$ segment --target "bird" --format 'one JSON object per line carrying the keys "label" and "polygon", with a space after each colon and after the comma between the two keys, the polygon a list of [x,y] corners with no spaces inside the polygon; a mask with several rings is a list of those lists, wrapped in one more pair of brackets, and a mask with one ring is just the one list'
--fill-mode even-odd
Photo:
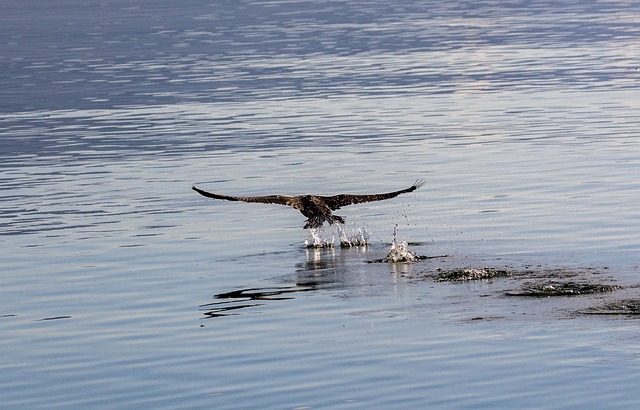
{"label": "bird", "polygon": [[332,212],[348,205],[384,200],[393,198],[401,194],[415,191],[426,183],[422,179],[418,179],[408,188],[386,193],[376,194],[342,194],[331,196],[309,195],[290,196],[280,195],[256,196],[249,197],[239,196],[228,196],[202,190],[192,185],[193,190],[206,197],[223,200],[232,201],[239,201],[251,203],[278,204],[292,207],[300,211],[307,219],[303,229],[311,228],[316,229],[322,227],[326,221],[331,225],[335,223],[344,224],[344,217],[332,214]]}

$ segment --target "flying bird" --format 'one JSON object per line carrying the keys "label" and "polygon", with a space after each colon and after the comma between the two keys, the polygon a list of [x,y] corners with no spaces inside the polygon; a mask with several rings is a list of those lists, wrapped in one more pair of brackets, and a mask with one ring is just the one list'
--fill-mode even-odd
{"label": "flying bird", "polygon": [[193,186],[192,189],[206,197],[217,199],[232,201],[239,201],[253,203],[277,204],[290,206],[300,211],[307,219],[304,229],[311,228],[320,228],[326,221],[330,224],[339,223],[344,225],[344,218],[333,214],[332,211],[338,210],[342,207],[354,204],[390,199],[404,193],[412,192],[424,185],[424,181],[421,178],[408,188],[392,192],[379,194],[341,194],[333,196],[308,195],[292,196],[276,195],[249,197],[233,196],[223,195],[205,191]]}

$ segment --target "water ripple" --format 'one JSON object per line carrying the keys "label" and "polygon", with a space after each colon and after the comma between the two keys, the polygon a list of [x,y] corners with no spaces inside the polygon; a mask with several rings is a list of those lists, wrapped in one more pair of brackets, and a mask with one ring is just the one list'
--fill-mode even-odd
{"label": "water ripple", "polygon": [[[5,3],[0,17],[0,279],[0,401],[9,408],[142,408],[327,407],[513,407],[515,397],[533,407],[637,407],[638,333],[634,318],[578,315],[574,312],[637,301],[640,207],[638,120],[638,1],[475,1],[471,2],[371,1],[159,2],[115,1],[39,1]],[[305,250],[301,222],[286,209],[209,201],[192,194],[194,182],[228,194],[320,194],[381,192],[413,181],[424,177],[428,185],[409,197],[345,208],[347,220],[367,225],[368,247]],[[518,301],[503,298],[505,289],[516,289],[513,276],[454,283],[436,282],[432,277],[439,267],[469,267],[475,273],[518,264],[535,269],[607,266],[606,277],[624,286],[614,293]],[[407,264],[367,264],[386,255],[394,225],[419,255],[451,255]]]}

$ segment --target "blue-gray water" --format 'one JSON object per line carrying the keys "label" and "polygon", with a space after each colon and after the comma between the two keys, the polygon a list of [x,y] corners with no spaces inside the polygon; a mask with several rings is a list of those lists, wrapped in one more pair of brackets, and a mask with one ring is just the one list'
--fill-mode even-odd
{"label": "blue-gray water", "polygon": [[[640,322],[634,316],[584,315],[589,309],[620,300],[640,300],[640,69],[639,1],[476,1],[472,2],[372,1],[83,1],[33,1],[4,3],[0,28],[0,403],[11,409],[176,408],[632,408],[640,405]],[[304,217],[291,208],[208,200],[191,191],[192,183],[212,191],[238,195],[383,192],[407,187],[419,177],[428,183],[421,190],[387,201],[340,209],[349,230],[365,226],[372,236],[368,248],[305,250]],[[617,292],[569,297],[513,298],[504,293],[560,273],[586,281],[625,286]],[[526,276],[454,283],[433,280],[439,270],[485,266],[531,272]],[[448,257],[407,264],[367,263],[385,256],[396,223],[399,235],[420,255]]]}

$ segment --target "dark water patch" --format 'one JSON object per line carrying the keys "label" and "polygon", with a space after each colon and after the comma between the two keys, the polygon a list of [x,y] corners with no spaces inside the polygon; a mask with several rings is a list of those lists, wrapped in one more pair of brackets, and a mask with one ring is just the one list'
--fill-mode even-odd
{"label": "dark water patch", "polygon": [[466,320],[466,322],[472,323],[473,322],[488,322],[492,321],[501,320],[505,318],[502,316],[476,316]]}
{"label": "dark water patch", "polygon": [[530,282],[524,284],[520,290],[504,292],[506,296],[540,297],[572,296],[612,292],[623,288],[622,286],[597,283],[566,281],[568,282],[548,281],[536,283]]}
{"label": "dark water patch", "polygon": [[[332,242],[323,242],[321,243],[306,243],[305,246],[308,249],[333,249],[336,245]],[[341,243],[341,247],[343,247],[342,245]],[[346,247],[348,246],[343,246]]]}
{"label": "dark water patch", "polygon": [[[612,282],[612,278],[601,276],[606,268],[590,267],[566,268],[551,268],[529,265],[522,267],[508,266],[479,267],[469,266],[462,268],[447,266],[447,261],[443,260],[443,264],[437,267],[432,267],[422,272],[420,277],[439,282],[455,282],[486,281],[501,278],[510,280],[499,285],[494,284],[496,295],[540,297],[581,295],[612,292],[623,287]],[[509,289],[514,282],[521,286],[516,289]]]}
{"label": "dark water patch", "polygon": [[614,315],[633,316],[640,315],[640,299],[629,299],[625,300],[620,300],[589,308],[580,313],[591,315]]}
{"label": "dark water patch", "polygon": [[68,319],[72,317],[73,316],[66,315],[65,316],[61,316],[47,317],[36,320],[37,321],[50,321],[55,320]]}
{"label": "dark water patch", "polygon": [[355,243],[348,241],[341,241],[340,243],[340,247],[343,248],[366,247],[367,245],[367,243]]}
{"label": "dark water patch", "polygon": [[423,260],[436,259],[445,258],[449,255],[432,256],[418,255],[417,254],[411,257],[403,256],[397,259],[393,259],[388,256],[384,258],[371,260],[367,261],[367,263],[408,263],[415,262],[419,260]]}
{"label": "dark water patch", "polygon": [[544,268],[540,265],[535,266],[533,265],[527,265],[522,271],[518,272],[518,276],[530,278],[555,279],[560,279],[571,278],[580,276],[601,275],[604,271],[609,269],[606,267],[588,267],[566,268]]}
{"label": "dark water patch", "polygon": [[281,300],[292,299],[292,297],[281,296],[288,293],[306,291],[310,289],[303,289],[292,287],[282,287],[280,288],[255,288],[243,289],[215,295],[215,298],[220,299],[239,299],[262,300]]}
{"label": "dark water patch", "polygon": [[236,310],[262,306],[262,303],[244,303],[228,304],[231,302],[220,302],[218,303],[214,303],[203,305],[201,305],[201,309],[204,310],[204,315],[206,319],[213,318],[231,316],[241,314],[239,313],[232,313]]}
{"label": "dark water patch", "polygon": [[[427,245],[427,242],[421,241],[405,241],[408,246],[414,247],[418,247]],[[391,247],[392,246],[392,242],[382,242],[381,244],[387,247]]]}

